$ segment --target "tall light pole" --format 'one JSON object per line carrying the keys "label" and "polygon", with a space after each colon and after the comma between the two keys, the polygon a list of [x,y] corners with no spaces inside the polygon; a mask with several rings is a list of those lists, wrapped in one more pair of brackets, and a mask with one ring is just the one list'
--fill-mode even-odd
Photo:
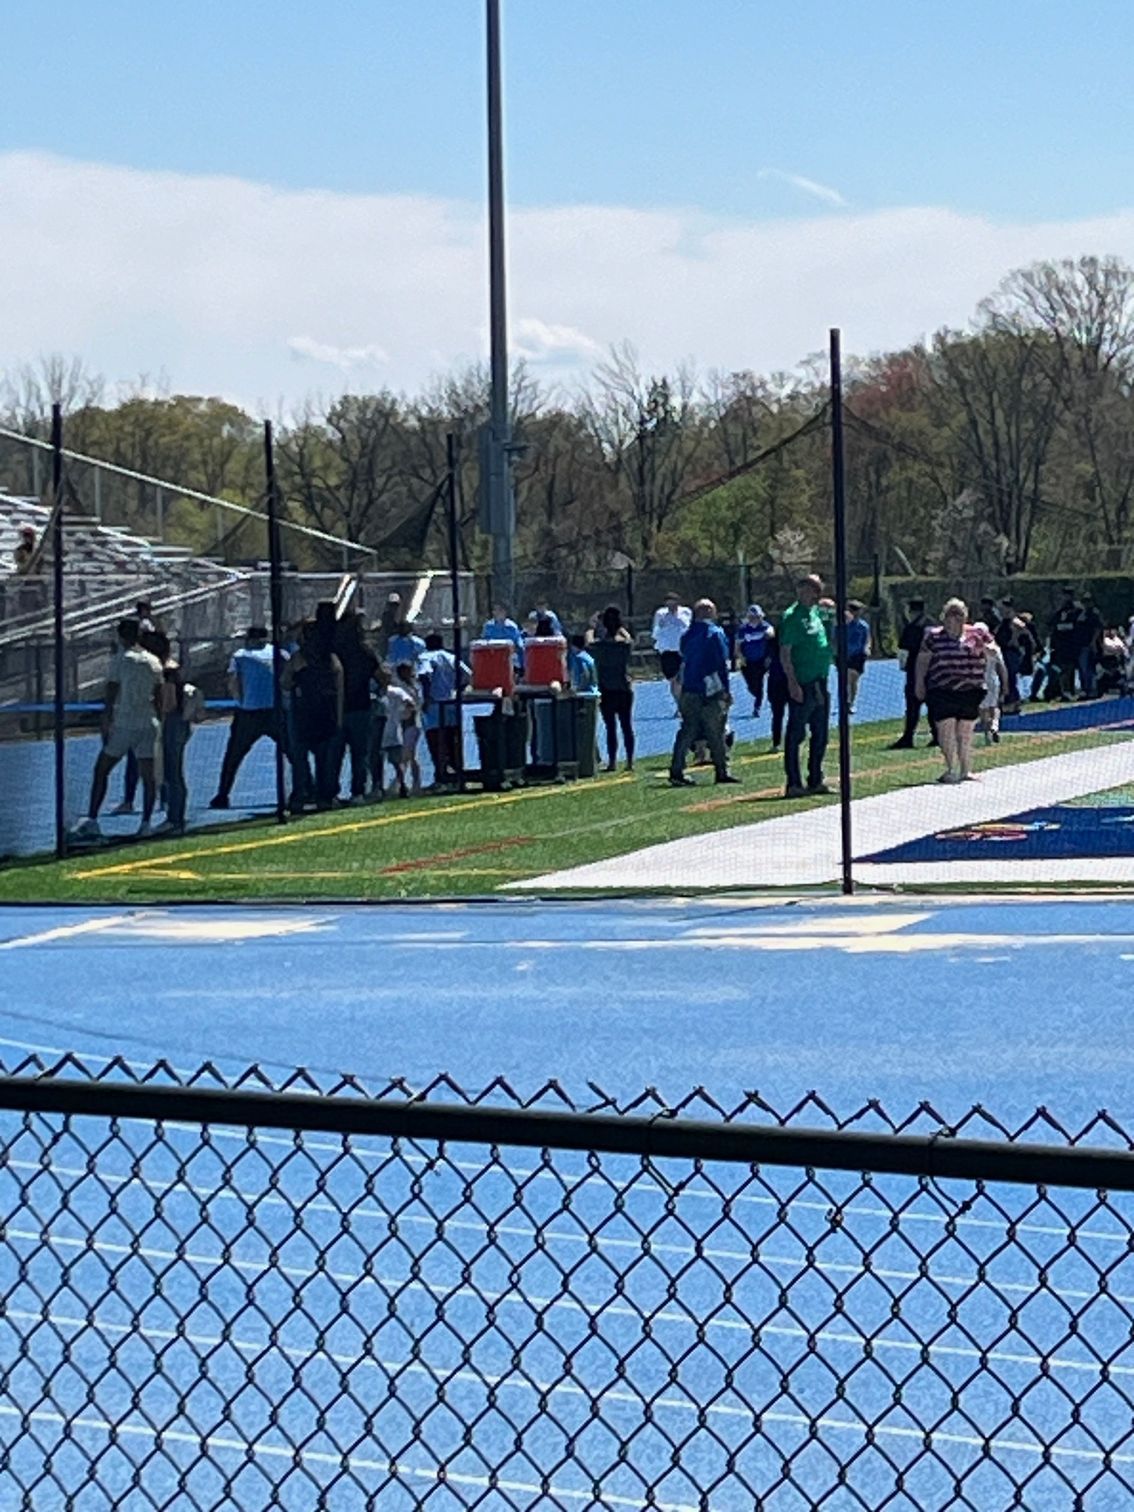
{"label": "tall light pole", "polygon": [[510,428],[506,304],[505,231],[500,20],[500,0],[486,0],[488,143],[488,175],[491,384],[490,421],[481,443],[481,526],[492,534],[493,596],[514,608],[514,565],[515,505],[512,478],[512,441]]}

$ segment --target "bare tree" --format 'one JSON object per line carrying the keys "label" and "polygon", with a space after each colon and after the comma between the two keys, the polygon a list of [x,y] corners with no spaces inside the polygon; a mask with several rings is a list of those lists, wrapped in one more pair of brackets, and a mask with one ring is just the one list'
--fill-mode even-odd
{"label": "bare tree", "polygon": [[1074,261],[1044,262],[1012,273],[981,309],[988,328],[1012,334],[1042,333],[1046,339],[1039,350],[1059,395],[1073,444],[1082,500],[1096,517],[1108,567],[1120,568],[1129,557],[1134,516],[1134,270],[1115,258],[1084,257]]}
{"label": "bare tree", "polygon": [[681,366],[673,376],[643,374],[634,347],[626,344],[612,350],[609,359],[595,370],[593,391],[584,404],[583,415],[625,512],[626,527],[633,539],[620,543],[641,566],[649,566],[655,558],[658,537],[692,481],[693,470],[704,448],[705,432],[696,397],[696,377],[690,369]]}

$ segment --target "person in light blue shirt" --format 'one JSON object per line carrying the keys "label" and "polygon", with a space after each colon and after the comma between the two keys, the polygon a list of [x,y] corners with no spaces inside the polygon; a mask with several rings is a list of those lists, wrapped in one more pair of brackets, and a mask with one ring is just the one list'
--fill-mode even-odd
{"label": "person in light blue shirt", "polygon": [[517,623],[508,616],[507,606],[497,602],[493,607],[493,617],[485,623],[481,638],[487,641],[500,640],[510,641],[514,645],[517,664],[521,663],[524,643],[524,635]]}
{"label": "person in light blue shirt", "polygon": [[567,656],[568,670],[573,690],[577,693],[591,695],[597,693],[597,669],[594,659],[586,649],[585,637],[580,634],[571,637]]}
{"label": "person in light blue shirt", "polygon": [[[276,725],[274,653],[265,626],[255,626],[248,629],[245,646],[235,652],[228,666],[230,691],[237,705],[229,732],[217,792],[210,801],[210,808],[224,810],[230,808],[230,794],[241,764],[254,745],[262,738],[277,740],[280,733]],[[287,661],[287,652],[281,652],[282,659]]]}
{"label": "person in light blue shirt", "polygon": [[461,689],[468,685],[470,669],[462,662],[459,668],[454,654],[446,649],[441,634],[434,632],[426,636],[425,649],[419,667],[423,701],[423,725],[434,768],[434,788],[448,786],[460,781],[457,758],[457,710],[455,698],[459,675]]}
{"label": "person in light blue shirt", "polygon": [[406,663],[417,668],[426,649],[426,643],[422,638],[413,634],[410,623],[404,620],[399,623],[396,633],[390,637],[387,648],[386,661],[392,668]]}
{"label": "person in light blue shirt", "polygon": [[848,601],[846,612],[846,630],[848,693],[848,712],[854,715],[859,686],[871,648],[871,635],[869,623],[865,616],[865,605],[859,600],[853,599]]}

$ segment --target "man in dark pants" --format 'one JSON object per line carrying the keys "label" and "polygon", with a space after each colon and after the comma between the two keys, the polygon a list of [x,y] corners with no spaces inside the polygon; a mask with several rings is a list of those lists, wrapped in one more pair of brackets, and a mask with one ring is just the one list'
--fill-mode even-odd
{"label": "man in dark pants", "polygon": [[1055,689],[1054,695],[1049,691],[1049,700],[1054,696],[1060,701],[1067,701],[1074,695],[1076,674],[1079,669],[1080,655],[1083,645],[1083,613],[1072,586],[1066,584],[1061,591],[1061,601],[1050,621],[1050,660],[1053,676],[1050,683]]}
{"label": "man in dark pants", "polygon": [[726,634],[715,622],[716,610],[712,600],[702,599],[694,605],[692,623],[681,639],[681,688],[679,709],[682,721],[672,752],[669,779],[670,786],[681,787],[696,785],[684,770],[689,750],[703,740],[710,750],[717,784],[736,784],[741,780],[730,773],[727,765],[726,723],[731,697],[729,689],[729,657]]}
{"label": "man in dark pants", "polygon": [[[834,656],[825,618],[818,607],[823,588],[822,579],[812,573],[797,584],[797,601],[784,612],[779,629],[780,655],[789,690],[788,720],[784,750],[787,799],[830,793],[823,777],[823,763],[829,735],[830,709],[829,674]],[[800,755],[804,739],[809,737],[807,786],[803,786]]]}
{"label": "man in dark pants", "polygon": [[[914,737],[920,718],[922,703],[916,692],[916,664],[926,633],[932,623],[925,612],[925,601],[921,598],[911,598],[907,603],[907,618],[898,641],[899,659],[905,670],[905,725],[902,735],[890,745],[890,749],[911,749],[914,745]],[[931,725],[931,746],[937,742]]]}
{"label": "man in dark pants", "polygon": [[208,806],[215,810],[227,810],[230,806],[230,793],[241,763],[255,744],[263,737],[276,739],[274,658],[266,627],[254,626],[247,631],[245,647],[235,653],[228,667],[230,691],[238,706],[234,714],[224,755],[218,790]]}

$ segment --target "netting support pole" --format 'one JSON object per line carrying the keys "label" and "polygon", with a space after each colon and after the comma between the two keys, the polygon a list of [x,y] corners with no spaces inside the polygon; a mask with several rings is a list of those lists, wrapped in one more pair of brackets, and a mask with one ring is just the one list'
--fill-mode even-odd
{"label": "netting support pole", "polygon": [[836,591],[836,613],[835,617],[838,720],[841,878],[842,893],[849,895],[854,891],[852,856],[852,795],[846,611],[849,593],[846,539],[845,460],[844,450],[841,331],[833,327],[830,331],[830,373],[831,445]]}
{"label": "netting support pole", "polygon": [[51,432],[52,480],[53,624],[54,677],[53,698],[54,724],[54,767],[55,847],[57,858],[62,859],[66,853],[65,803],[65,683],[64,601],[63,438],[62,407],[58,401],[52,405]]}
{"label": "netting support pole", "polygon": [[463,657],[462,616],[459,545],[460,479],[460,441],[457,435],[449,432],[447,439],[448,489],[448,536],[451,582],[451,596],[454,627],[453,636],[453,652],[455,663],[455,711],[454,754],[459,792],[465,791],[465,772],[463,726],[463,692],[461,668]]}
{"label": "netting support pole", "polygon": [[268,533],[271,636],[273,656],[276,816],[279,824],[286,823],[286,802],[284,765],[287,728],[282,685],[283,661],[282,636],[283,632],[282,569],[277,483],[275,467],[272,423],[268,419],[264,425],[264,447]]}

